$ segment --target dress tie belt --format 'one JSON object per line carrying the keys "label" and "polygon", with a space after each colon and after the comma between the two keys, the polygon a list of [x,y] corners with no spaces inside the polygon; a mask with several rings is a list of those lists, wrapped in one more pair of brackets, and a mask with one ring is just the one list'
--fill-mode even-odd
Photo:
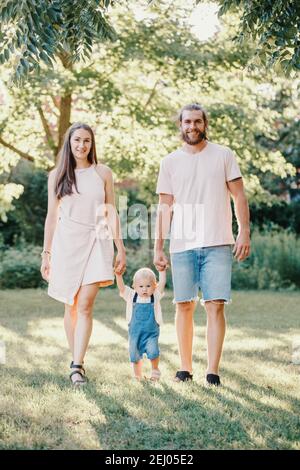
{"label": "dress tie belt", "polygon": [[58,219],[63,221],[61,222],[70,222],[80,226],[84,227],[90,231],[95,231],[95,235],[97,240],[103,240],[112,239],[110,228],[105,217],[101,217],[100,221],[98,223],[92,224],[83,222],[72,218],[65,214],[62,211]]}

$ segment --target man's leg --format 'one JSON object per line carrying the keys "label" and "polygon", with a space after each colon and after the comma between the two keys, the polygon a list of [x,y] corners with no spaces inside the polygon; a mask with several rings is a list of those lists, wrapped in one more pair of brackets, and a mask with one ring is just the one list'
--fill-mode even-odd
{"label": "man's leg", "polygon": [[196,303],[194,300],[189,302],[181,302],[176,304],[176,314],[175,321],[179,351],[181,365],[179,370],[190,372],[192,375],[192,357],[193,335],[194,326],[193,317],[195,309]]}
{"label": "man's leg", "polygon": [[220,385],[219,372],[219,366],[221,358],[226,326],[224,311],[224,302],[230,302],[231,280],[232,254],[232,249],[230,245],[203,248],[202,253],[202,264],[200,274],[200,283],[203,296],[203,300],[207,315],[207,355],[208,359],[207,374],[207,381],[215,385]]}
{"label": "man's leg", "polygon": [[223,344],[225,335],[226,323],[224,309],[224,300],[216,300],[214,301],[209,301],[205,302],[205,307],[207,315],[207,331],[206,335],[207,341],[207,357],[208,359],[207,374],[214,374],[219,375],[219,365],[222,353]]}
{"label": "man's leg", "polygon": [[175,322],[180,360],[180,371],[177,371],[175,380],[184,381],[192,379],[192,357],[193,335],[194,330],[193,317],[198,296],[199,286],[197,253],[193,250],[189,250],[182,252],[171,254],[172,274],[174,292],[174,303],[176,303],[176,311]]}

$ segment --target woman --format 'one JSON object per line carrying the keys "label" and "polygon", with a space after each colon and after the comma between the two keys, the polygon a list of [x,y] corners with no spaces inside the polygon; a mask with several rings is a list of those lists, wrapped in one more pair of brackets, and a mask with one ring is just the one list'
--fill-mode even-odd
{"label": "woman", "polygon": [[50,172],[48,182],[48,210],[45,223],[44,244],[41,269],[42,277],[49,282],[48,295],[65,304],[64,326],[72,356],[70,380],[76,386],[85,384],[87,380],[83,364],[92,329],[92,309],[99,287],[104,287],[114,283],[113,260],[114,253],[113,244],[114,240],[117,251],[114,269],[116,274],[122,274],[125,270],[126,256],[121,234],[119,218],[115,208],[112,173],[107,166],[97,163],[95,140],[92,129],[87,124],[75,123],[67,130],[61,151],[58,166]]}

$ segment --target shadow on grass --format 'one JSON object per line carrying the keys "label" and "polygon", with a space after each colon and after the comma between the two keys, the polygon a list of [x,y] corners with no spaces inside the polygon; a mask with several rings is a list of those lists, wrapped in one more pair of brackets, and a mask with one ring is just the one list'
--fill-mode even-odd
{"label": "shadow on grass", "polygon": [[[100,449],[198,449],[255,448],[290,449],[299,441],[299,427],[300,401],[282,390],[270,376],[264,381],[266,385],[258,385],[262,380],[263,367],[280,367],[288,364],[282,357],[289,343],[289,339],[279,336],[290,332],[291,325],[296,329],[300,328],[295,314],[289,317],[288,327],[280,305],[276,305],[276,298],[273,294],[253,296],[259,302],[264,300],[264,315],[253,318],[250,311],[255,307],[249,304],[249,294],[239,293],[237,305],[230,315],[228,331],[232,327],[238,329],[237,342],[237,347],[233,351],[226,351],[227,338],[222,371],[223,387],[219,389],[208,389],[198,383],[173,385],[164,376],[158,386],[147,383],[132,384],[129,380],[130,366],[124,341],[122,346],[116,343],[108,344],[91,345],[87,355],[87,373],[91,381],[85,389],[78,392],[104,416],[104,422],[91,421],[90,425],[97,435]],[[65,420],[64,416],[54,415],[52,423],[40,410],[44,387],[53,386],[59,392],[65,392],[68,401],[70,389],[68,379],[70,355],[67,351],[67,342],[56,341],[57,319],[61,317],[61,331],[63,331],[63,305],[49,300],[45,292],[35,294],[33,290],[28,297],[23,293],[15,296],[5,295],[2,305],[1,325],[16,333],[7,344],[8,349],[12,348],[16,364],[12,366],[5,366],[0,372],[1,384],[13,377],[16,384],[16,396],[20,397],[19,387],[24,387],[24,399],[36,390],[40,393],[35,405],[39,411],[35,413],[25,412],[16,399],[13,409],[2,410],[2,417],[9,422],[15,422],[16,432],[31,433],[33,427],[38,435],[30,448],[59,448],[72,440],[76,448],[84,448],[84,436],[76,437],[71,432],[76,423]],[[100,296],[95,308],[95,317],[119,338],[127,341],[127,330],[116,323],[116,317],[125,319],[125,304],[117,295],[117,291]],[[165,305],[165,325],[174,328],[174,343],[161,342],[162,366],[176,372],[177,355],[174,324],[174,307]],[[29,327],[30,322],[41,321],[45,319],[53,321],[54,328],[49,337],[41,329],[41,336],[31,336]],[[266,340],[266,347],[260,350],[239,348],[238,341],[247,337]],[[255,381],[255,372],[251,370],[251,381],[245,372],[237,373],[238,365],[248,361],[257,364],[259,372],[259,380]],[[287,310],[300,297],[295,295],[289,300],[284,294],[282,303]],[[200,364],[198,352],[195,357],[195,370],[206,367],[203,360]],[[204,326],[205,312],[201,309],[201,322],[197,311],[196,323]],[[12,448],[24,448],[16,437]],[[28,373],[23,365],[29,362],[34,371]],[[275,348],[269,348],[267,342],[276,338]],[[93,370],[89,365],[89,359],[98,365]],[[60,407],[59,396],[54,401],[54,406]],[[5,426],[0,435],[5,444]],[[284,380],[288,380],[289,371],[285,369]],[[48,346],[53,348],[52,353],[46,353]],[[198,332],[194,343],[199,343]],[[71,410],[74,405],[71,399],[69,406]],[[244,312],[240,316],[241,306]]]}
{"label": "shadow on grass", "polygon": [[[85,392],[101,409],[107,418],[105,424],[93,425],[99,439],[99,443],[106,449],[134,449],[138,450],[145,449],[192,449],[217,448],[215,439],[220,433],[220,428],[230,431],[232,438],[246,443],[249,437],[241,423],[229,419],[220,411],[216,410],[212,413],[199,403],[199,400],[183,397],[166,384],[162,383],[159,389],[147,383],[138,384],[139,390],[135,390],[136,410],[132,414],[121,402],[111,401],[109,397],[99,393],[96,388],[89,387]],[[141,408],[146,404],[150,405],[148,411],[140,418]],[[151,405],[155,401],[156,412],[154,417],[151,411]],[[157,407],[162,413],[157,417]],[[193,384],[195,392],[199,388]]]}

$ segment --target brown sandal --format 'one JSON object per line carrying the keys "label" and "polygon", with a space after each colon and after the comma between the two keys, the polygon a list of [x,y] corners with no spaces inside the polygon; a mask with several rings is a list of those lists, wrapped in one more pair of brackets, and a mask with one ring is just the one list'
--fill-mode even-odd
{"label": "brown sandal", "polygon": [[[69,378],[70,376],[70,380],[73,386],[80,386],[85,385],[88,381],[87,377],[85,375],[85,371],[84,367],[80,364],[74,364],[72,360],[72,362],[70,366],[71,369],[78,369],[70,373]],[[77,380],[72,381],[72,376],[74,375],[77,374],[81,376],[82,380],[77,379]],[[83,372],[80,371],[82,370]]]}

